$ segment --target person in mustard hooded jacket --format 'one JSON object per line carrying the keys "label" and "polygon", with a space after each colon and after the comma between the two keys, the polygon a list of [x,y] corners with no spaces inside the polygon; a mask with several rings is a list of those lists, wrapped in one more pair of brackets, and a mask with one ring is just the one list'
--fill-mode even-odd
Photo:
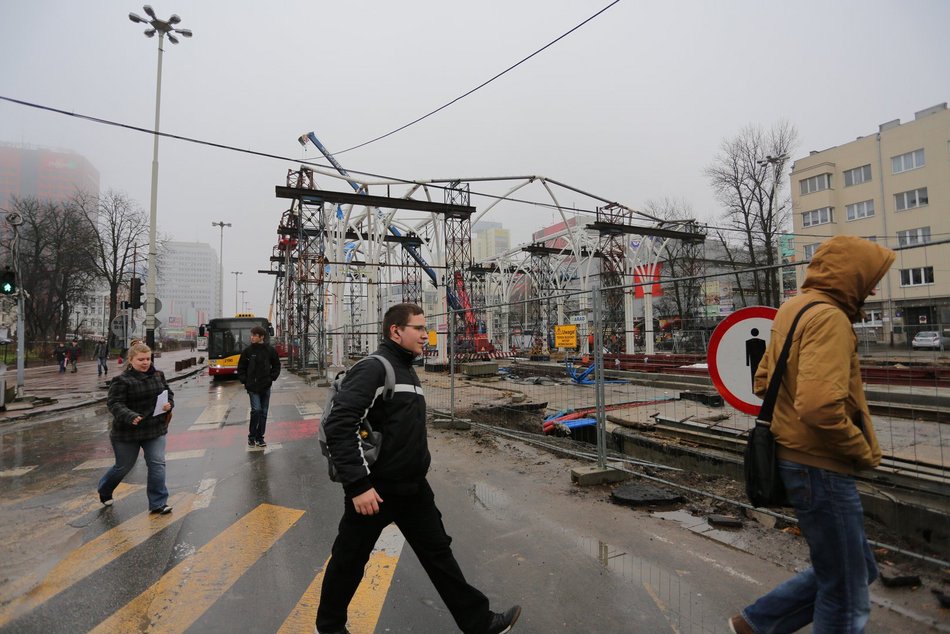
{"label": "person in mustard hooded jacket", "polygon": [[789,579],[730,619],[730,630],[737,634],[759,634],[767,632],[794,632],[811,623],[816,633],[863,632],[870,613],[868,585],[877,578],[877,566],[865,535],[862,506],[853,477],[858,471],[878,466],[882,455],[874,431],[862,384],[853,323],[861,318],[861,307],[894,262],[894,252],[871,241],[852,236],[834,236],[820,245],[808,266],[800,294],[787,301],[779,309],[772,326],[770,341],[755,376],[754,392],[763,397],[794,317],[810,302],[823,302],[805,310],[796,328],[774,410],[771,429],[776,439],[780,475],[809,547],[812,566]]}

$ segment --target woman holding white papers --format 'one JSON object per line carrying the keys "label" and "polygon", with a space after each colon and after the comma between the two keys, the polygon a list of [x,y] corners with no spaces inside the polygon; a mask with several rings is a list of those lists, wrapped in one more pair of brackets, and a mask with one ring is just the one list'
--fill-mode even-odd
{"label": "woman holding white papers", "polygon": [[113,491],[135,464],[141,447],[147,466],[147,494],[150,512],[154,514],[169,514],[173,508],[167,505],[168,493],[165,481],[165,447],[167,430],[174,404],[173,395],[162,372],[156,371],[152,364],[151,349],[143,343],[134,343],[128,351],[128,368],[110,383],[107,405],[113,419],[110,425],[110,437],[116,461],[100,480],[98,486],[99,499],[106,507],[113,504]]}

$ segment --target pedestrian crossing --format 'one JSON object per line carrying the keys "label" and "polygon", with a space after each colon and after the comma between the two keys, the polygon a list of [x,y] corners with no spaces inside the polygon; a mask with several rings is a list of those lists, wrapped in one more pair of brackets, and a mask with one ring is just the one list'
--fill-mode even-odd
{"label": "pedestrian crossing", "polygon": [[[185,531],[195,513],[211,507],[218,482],[209,474],[190,490],[173,494],[167,503],[175,508],[170,515],[152,515],[146,511],[126,517],[129,496],[142,496],[144,484],[121,483],[113,493],[116,511],[104,509],[93,492],[57,502],[50,514],[68,527],[102,526],[102,531],[67,552],[50,568],[22,575],[16,582],[0,588],[0,631],[25,631],[48,618],[49,611],[76,596],[89,596],[90,605],[98,605],[97,594],[87,595],[85,588],[113,584],[117,560],[137,562],[164,541]],[[271,503],[261,503],[237,517],[217,510],[195,522],[217,524],[217,518],[225,518],[205,544],[193,546],[175,536],[175,565],[154,579],[155,570],[142,570],[151,579],[99,616],[79,629],[94,632],[184,632],[196,625],[267,553],[279,545],[310,511]],[[365,577],[350,606],[349,630],[355,634],[375,632],[405,541],[396,527],[391,525],[383,533],[367,564]],[[228,403],[213,403],[204,408],[193,424],[169,433],[166,462],[208,460],[218,448],[239,450],[245,443],[245,427],[224,422],[236,413]],[[326,563],[315,558],[313,576],[294,576],[299,597],[288,597],[290,609],[283,615],[276,615],[280,633],[313,632]],[[263,454],[281,449],[288,442],[314,438],[320,407],[300,402],[293,404],[303,419],[272,422],[268,425],[268,445]],[[77,475],[103,470],[115,463],[106,443],[98,443],[95,456],[66,469]],[[0,471],[0,477],[12,479],[45,471],[44,465],[11,466]],[[264,569],[257,568],[252,580]],[[76,531],[70,543],[82,533]]]}
{"label": "pedestrian crossing", "polygon": [[[307,513],[303,510],[263,502],[220,531],[204,545],[189,554],[137,596],[116,610],[89,631],[98,634],[121,632],[151,632],[174,633],[187,631],[220,599]],[[148,541],[161,532],[181,526],[191,514],[209,506],[215,485],[214,479],[205,479],[199,485],[196,492],[177,493],[168,500],[175,509],[171,515],[154,515],[144,512],[131,517],[71,551],[31,589],[0,608],[0,631],[12,624],[15,632],[17,619],[28,618],[31,612],[98,573],[121,557],[136,549],[148,548]],[[349,630],[354,634],[374,633],[404,545],[404,538],[394,525],[383,531],[367,565],[364,578],[350,606]],[[313,631],[325,566],[325,561],[277,630],[284,634]],[[114,491],[117,502],[141,490],[143,486],[122,484]],[[91,500],[63,502],[63,509],[72,512],[88,510]]]}

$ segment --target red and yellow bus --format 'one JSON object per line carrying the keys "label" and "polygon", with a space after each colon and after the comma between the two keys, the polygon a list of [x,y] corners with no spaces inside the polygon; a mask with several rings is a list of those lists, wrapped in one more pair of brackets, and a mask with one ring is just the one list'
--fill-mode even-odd
{"label": "red and yellow bus", "polygon": [[199,328],[199,336],[206,336],[208,343],[208,367],[209,375],[215,378],[222,376],[236,376],[238,361],[241,353],[250,343],[250,330],[257,325],[263,327],[269,336],[273,335],[273,327],[267,319],[262,317],[256,317],[250,313],[238,313],[232,318],[219,318],[213,319],[207,324]]}

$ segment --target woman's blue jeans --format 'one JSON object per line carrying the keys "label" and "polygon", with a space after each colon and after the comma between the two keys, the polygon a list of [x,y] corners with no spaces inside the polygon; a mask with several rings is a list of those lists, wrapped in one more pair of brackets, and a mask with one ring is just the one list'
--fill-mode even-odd
{"label": "woman's blue jeans", "polygon": [[153,439],[141,441],[125,441],[111,440],[116,460],[115,464],[101,478],[98,485],[98,493],[105,498],[111,498],[114,490],[136,463],[140,447],[143,451],[147,468],[147,496],[150,510],[159,509],[165,505],[168,499],[168,493],[165,476],[165,458],[166,434]]}
{"label": "woman's blue jeans", "polygon": [[809,548],[812,566],[783,583],[742,611],[743,616],[757,634],[794,632],[812,623],[815,634],[862,633],[869,619],[870,609],[868,585],[877,578],[877,567],[865,535],[863,510],[853,477],[780,459],[779,471]]}

